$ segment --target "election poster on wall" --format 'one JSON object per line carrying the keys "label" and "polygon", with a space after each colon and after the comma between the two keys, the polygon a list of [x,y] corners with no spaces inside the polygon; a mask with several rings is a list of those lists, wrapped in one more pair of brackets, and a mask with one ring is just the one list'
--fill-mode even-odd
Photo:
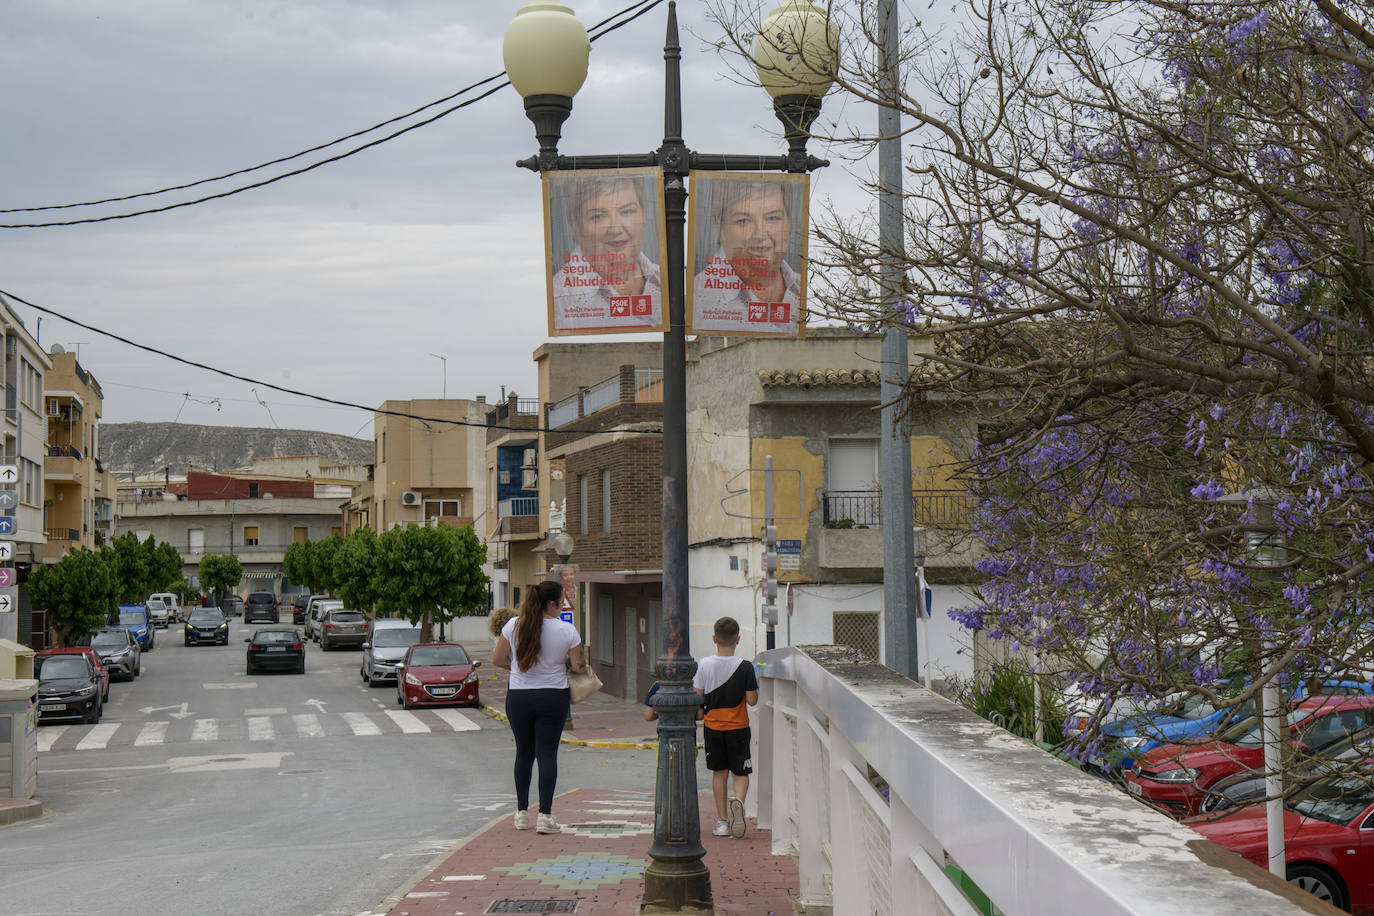
{"label": "election poster on wall", "polygon": [[692,279],[688,285],[687,322],[690,332],[736,336],[796,337],[804,333],[809,182],[807,175],[691,171],[690,176],[688,265]]}
{"label": "election poster on wall", "polygon": [[549,336],[666,331],[668,319],[660,267],[666,260],[664,218],[663,175],[661,168],[629,168],[625,169],[549,171],[543,173]]}

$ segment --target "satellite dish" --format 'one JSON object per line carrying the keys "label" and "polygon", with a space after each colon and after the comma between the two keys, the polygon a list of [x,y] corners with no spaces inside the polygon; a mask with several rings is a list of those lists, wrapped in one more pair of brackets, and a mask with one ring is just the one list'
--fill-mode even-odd
{"label": "satellite dish", "polygon": [[53,344],[50,348],[49,353],[54,356],[58,355],[62,355],[66,353],[65,348],[60,344]]}

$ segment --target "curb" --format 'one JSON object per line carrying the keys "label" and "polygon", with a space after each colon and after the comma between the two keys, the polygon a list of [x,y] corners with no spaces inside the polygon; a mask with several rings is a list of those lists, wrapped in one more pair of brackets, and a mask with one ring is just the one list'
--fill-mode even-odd
{"label": "curb", "polygon": [[[655,750],[659,747],[657,742],[633,741],[615,741],[561,737],[559,743],[574,746],[588,748],[613,749]],[[492,706],[484,704],[479,708],[489,717],[509,725],[508,720],[504,713]],[[704,745],[698,743],[697,750],[704,750]]]}
{"label": "curb", "polygon": [[6,826],[23,821],[41,817],[43,813],[43,808],[40,801],[32,799],[0,799],[0,826]]}

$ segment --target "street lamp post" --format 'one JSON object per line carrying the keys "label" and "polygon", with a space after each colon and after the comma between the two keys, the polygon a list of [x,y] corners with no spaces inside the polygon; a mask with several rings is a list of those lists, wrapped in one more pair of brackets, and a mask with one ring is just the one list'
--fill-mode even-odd
{"label": "street lamp post", "polygon": [[687,148],[681,136],[680,48],[674,2],[669,3],[665,48],[664,136],[658,149],[649,153],[565,156],[557,151],[562,125],[572,111],[572,98],[585,80],[590,44],[584,27],[568,8],[550,0],[536,0],[520,10],[506,31],[503,53],[509,78],[524,100],[525,112],[534,125],[539,153],[516,164],[535,171],[662,167],[664,178],[667,262],[664,271],[669,327],[663,339],[663,647],[656,669],[661,687],[655,696],[659,741],[654,836],[640,912],[713,911],[709,871],[703,861],[695,772],[696,710],[700,704],[691,683],[697,666],[689,647],[686,415],[685,255],[686,181],[690,170],[804,172],[829,164],[805,153],[810,129],[833,77],[839,38],[823,11],[802,0],[786,0],[769,15],[752,49],[761,83],[774,99],[775,114],[783,122],[789,153],[770,156],[700,153]]}

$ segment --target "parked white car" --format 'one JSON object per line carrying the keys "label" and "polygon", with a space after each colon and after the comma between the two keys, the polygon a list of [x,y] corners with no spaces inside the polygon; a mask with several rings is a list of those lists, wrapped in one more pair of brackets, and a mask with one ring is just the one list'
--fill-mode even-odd
{"label": "parked white car", "polygon": [[344,601],[337,599],[312,599],[304,628],[306,638],[319,642],[324,618],[330,610],[344,608]]}
{"label": "parked white car", "polygon": [[145,602],[152,624],[157,627],[168,627],[172,619],[172,611],[163,599],[155,596],[150,598]]}
{"label": "parked white car", "polygon": [[166,605],[169,615],[169,620],[173,622],[183,620],[185,616],[176,595],[169,592],[155,593],[149,596],[149,600],[159,599]]}

